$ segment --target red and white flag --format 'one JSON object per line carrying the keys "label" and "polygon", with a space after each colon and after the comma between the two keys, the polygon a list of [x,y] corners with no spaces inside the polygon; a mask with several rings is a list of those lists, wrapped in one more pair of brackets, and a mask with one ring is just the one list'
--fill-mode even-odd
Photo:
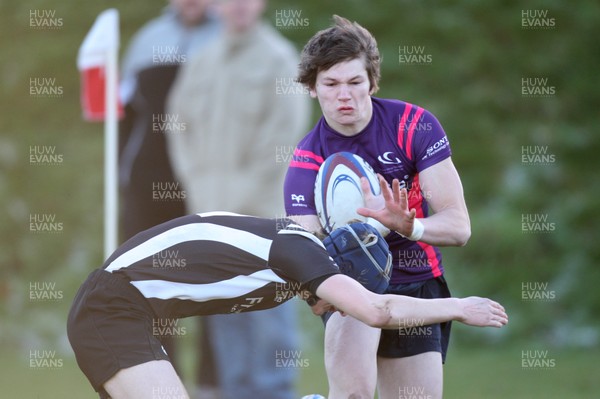
{"label": "red and white flag", "polygon": [[[77,60],[77,64],[81,77],[81,101],[84,119],[90,121],[105,121],[106,115],[106,97],[107,65],[110,61],[111,56],[116,57],[119,46],[119,12],[115,9],[108,9],[99,14],[79,49]],[[122,104],[117,103],[118,117],[123,116]]]}
{"label": "red and white flag", "polygon": [[77,64],[82,79],[81,98],[84,119],[91,121],[104,121],[104,251],[106,259],[117,248],[118,239],[118,118],[123,115],[123,109],[118,100],[117,91],[117,79],[119,36],[119,15],[117,9],[109,9],[99,15],[84,40],[79,50]]}

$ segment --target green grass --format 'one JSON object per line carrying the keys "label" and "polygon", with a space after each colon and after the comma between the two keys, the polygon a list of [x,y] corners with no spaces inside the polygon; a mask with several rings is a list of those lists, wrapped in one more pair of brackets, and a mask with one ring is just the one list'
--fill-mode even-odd
{"label": "green grass", "polygon": [[[522,351],[533,351],[540,346],[533,341],[507,344],[479,345],[472,347],[462,344],[451,345],[445,370],[445,398],[476,399],[537,398],[595,398],[600,390],[600,382],[593,373],[597,366],[600,350],[548,349],[547,359],[553,360],[553,367],[546,369],[538,368],[522,369]],[[62,359],[62,366],[55,369],[31,367],[29,349],[4,348],[0,361],[0,366],[4,372],[0,374],[1,397],[46,399],[61,398],[93,398],[97,397],[78,368],[72,355],[67,351],[61,354],[57,353],[55,359]],[[327,394],[327,384],[323,365],[322,328],[319,319],[310,315],[308,310],[301,306],[300,310],[302,358],[307,359],[307,367],[299,368],[300,376],[297,387],[298,397],[311,393]],[[194,320],[186,319],[184,324],[190,333],[180,338],[184,382],[189,388],[193,379],[196,330]],[[455,334],[460,334],[462,326],[454,329]]]}
{"label": "green grass", "polygon": [[[475,349],[462,348],[453,350],[449,361],[445,367],[445,398],[485,398],[489,399],[546,398],[595,398],[600,389],[600,383],[593,374],[593,370],[597,370],[597,360],[600,355],[600,351],[558,351],[554,353],[556,368],[547,370],[534,369],[527,370],[521,369],[521,347],[513,345],[508,347],[483,347]],[[42,369],[38,370],[29,367],[28,353],[6,350],[0,360],[0,365],[5,372],[0,375],[1,397],[12,398],[60,399],[69,398],[97,398],[72,357],[65,357],[62,368],[55,370]],[[298,384],[298,396],[310,393],[320,393],[326,395],[327,389],[322,361],[322,353],[315,351],[305,354],[310,360],[310,366],[301,370],[301,378]]]}
{"label": "green grass", "polygon": [[521,351],[531,349],[528,345],[514,345],[500,345],[477,348],[467,348],[463,347],[453,350],[445,367],[445,398],[488,398],[510,399],[527,398],[596,398],[600,389],[600,383],[591,370],[597,369],[597,361],[600,351],[566,350],[549,350],[548,359],[553,360],[555,367],[548,369],[534,368],[526,369],[522,368]]}

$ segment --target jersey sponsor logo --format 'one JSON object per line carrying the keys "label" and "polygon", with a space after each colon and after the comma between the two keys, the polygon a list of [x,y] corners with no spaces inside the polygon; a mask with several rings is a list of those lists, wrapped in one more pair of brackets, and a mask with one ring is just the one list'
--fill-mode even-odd
{"label": "jersey sponsor logo", "polygon": [[449,144],[449,142],[447,136],[444,136],[443,138],[439,140],[429,147],[428,147],[426,151],[426,155],[422,159],[426,159],[432,156],[446,148]]}
{"label": "jersey sponsor logo", "polygon": [[307,205],[305,203],[305,196],[301,194],[291,194],[292,207],[307,207]]}
{"label": "jersey sponsor logo", "polygon": [[261,303],[264,298],[262,297],[254,297],[252,298],[245,298],[246,302],[247,303],[240,303],[233,305],[230,311],[230,313],[239,313],[243,312],[252,307],[260,303]]}
{"label": "jersey sponsor logo", "polygon": [[306,201],[304,195],[291,194],[291,199],[292,201],[296,201],[298,203]]}
{"label": "jersey sponsor logo", "polygon": [[386,165],[401,164],[401,160],[397,157],[395,155],[393,152],[388,151],[378,156],[378,161]]}

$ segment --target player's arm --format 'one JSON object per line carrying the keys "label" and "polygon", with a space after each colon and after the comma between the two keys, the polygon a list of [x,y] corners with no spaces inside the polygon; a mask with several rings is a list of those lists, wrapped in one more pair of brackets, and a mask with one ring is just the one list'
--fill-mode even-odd
{"label": "player's arm", "polygon": [[470,221],[463,193],[462,183],[450,157],[420,172],[419,177],[421,191],[434,214],[425,218],[420,218],[415,223],[416,211],[408,208],[408,195],[405,188],[400,188],[399,181],[393,180],[391,189],[383,178],[379,176],[383,197],[386,204],[378,210],[363,208],[358,209],[359,214],[376,219],[387,227],[407,237],[411,237],[419,222],[422,226],[422,235],[418,235],[418,240],[429,244],[443,246],[462,246],[466,244],[471,235]]}
{"label": "player's arm", "polygon": [[339,310],[373,327],[393,329],[403,325],[415,324],[415,319],[424,325],[434,324],[454,320],[459,321],[468,325],[486,327],[501,327],[509,322],[503,306],[489,299],[476,297],[460,298],[422,299],[397,295],[380,295],[370,292],[354,279],[341,274],[337,274],[328,278],[317,287],[316,294]]}
{"label": "player's arm", "polygon": [[424,231],[421,241],[434,245],[462,246],[466,244],[471,235],[470,220],[464,197],[463,187],[458,173],[451,159],[448,158],[438,163],[433,165],[419,173],[421,190],[426,197],[429,206],[434,213],[430,216],[421,220],[424,227]]}
{"label": "player's arm", "polygon": [[[318,166],[314,163],[314,159],[300,155],[296,155],[297,149],[294,152],[294,156],[286,174],[284,185],[284,201],[287,217],[295,222],[311,233],[318,234],[322,231],[322,226],[316,212],[314,201],[314,187]],[[303,205],[301,209],[296,209],[295,205]]]}

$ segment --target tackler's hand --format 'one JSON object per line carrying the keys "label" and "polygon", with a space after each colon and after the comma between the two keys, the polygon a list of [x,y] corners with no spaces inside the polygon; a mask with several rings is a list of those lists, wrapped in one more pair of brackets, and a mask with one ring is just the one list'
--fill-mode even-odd
{"label": "tackler's hand", "polygon": [[462,316],[457,320],[467,325],[485,327],[502,327],[508,323],[508,317],[503,306],[496,302],[487,298],[475,297],[467,297],[460,300]]}

